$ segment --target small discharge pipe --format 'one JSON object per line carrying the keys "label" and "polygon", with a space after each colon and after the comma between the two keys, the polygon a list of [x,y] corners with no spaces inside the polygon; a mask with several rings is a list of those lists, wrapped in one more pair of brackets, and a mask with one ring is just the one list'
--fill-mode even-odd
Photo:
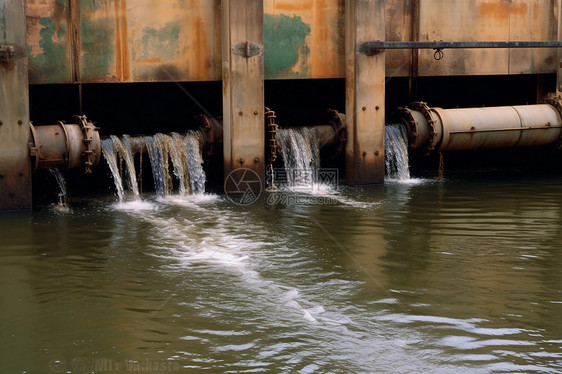
{"label": "small discharge pipe", "polygon": [[404,108],[399,108],[401,118],[408,128],[409,145],[411,149],[425,147],[429,151],[451,151],[550,145],[561,139],[562,131],[562,118],[559,110],[561,106],[557,98],[550,104],[478,108],[453,109],[431,108],[421,101]]}
{"label": "small discharge pipe", "polygon": [[[316,128],[320,147],[328,146],[332,146],[336,148],[333,156],[335,157],[345,150],[346,137],[345,114],[341,113],[336,110],[331,109],[327,109],[320,121],[321,124],[306,127]],[[197,127],[203,135],[201,144],[204,149],[207,156],[211,156],[215,154],[218,149],[222,148],[222,138],[223,124],[221,118],[212,118],[202,114],[195,118],[195,123]],[[275,117],[275,112],[270,110],[269,108],[265,108],[265,112],[271,116]],[[269,141],[265,144],[270,147]]]}
{"label": "small discharge pipe", "polygon": [[98,130],[92,123],[87,120],[85,116],[76,116],[77,124],[67,124],[60,122],[54,125],[46,125],[38,126],[30,125],[31,134],[30,139],[30,154],[32,158],[32,164],[33,170],[58,168],[61,169],[69,169],[83,167],[86,173],[91,173],[93,166],[99,163],[101,155],[101,142]]}

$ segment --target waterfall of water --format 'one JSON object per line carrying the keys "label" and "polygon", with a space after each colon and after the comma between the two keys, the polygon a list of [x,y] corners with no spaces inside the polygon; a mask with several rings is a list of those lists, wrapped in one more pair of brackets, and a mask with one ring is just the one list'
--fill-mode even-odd
{"label": "waterfall of water", "polygon": [[120,202],[124,200],[124,195],[125,195],[121,176],[117,162],[117,157],[114,150],[113,146],[113,142],[111,138],[101,140],[101,142],[103,155],[109,167],[112,174],[118,197]]}
{"label": "waterfall of water", "polygon": [[[287,179],[286,183],[288,187],[296,189],[304,188],[305,189],[312,189],[317,183],[317,173],[320,167],[319,148],[317,133],[315,128],[309,128],[304,127],[300,128],[279,129],[277,135],[284,164]],[[286,181],[279,181],[282,185]]]}
{"label": "waterfall of water", "polygon": [[410,178],[408,154],[408,141],[407,132],[405,126],[398,124],[387,124],[385,127],[385,158],[386,174],[389,179],[400,180],[409,180]]}
{"label": "waterfall of water", "polygon": [[169,174],[169,155],[170,137],[164,134],[158,133],[151,137],[149,136],[145,137],[148,149],[149,156],[153,174],[155,190],[158,196],[165,196],[170,194],[171,190],[171,177]]}
{"label": "waterfall of water", "polygon": [[[148,152],[154,180],[154,185],[157,196],[163,196],[170,195],[175,188],[176,183],[178,195],[185,195],[191,193],[203,193],[205,189],[205,183],[206,177],[202,166],[201,133],[197,131],[190,131],[185,135],[174,133],[169,135],[159,133],[152,136],[144,136],[132,137],[125,134],[121,139],[113,135],[102,141],[102,151],[112,173],[120,202],[124,200],[125,194],[122,174],[119,166],[124,160],[127,186],[131,191],[135,200],[140,199],[139,186],[138,180],[142,180],[142,169],[139,169],[138,178],[135,168],[135,155],[140,155],[139,168],[142,168],[142,152]],[[169,171],[173,171],[173,177]]]}
{"label": "waterfall of water", "polygon": [[184,144],[184,139],[179,133],[172,133],[170,140],[170,156],[172,161],[174,174],[178,180],[178,190],[180,195],[185,195],[191,192],[188,170],[188,159]]}
{"label": "waterfall of water", "polygon": [[184,146],[187,157],[189,178],[192,193],[203,193],[205,190],[206,175],[203,169],[203,160],[201,144],[202,142],[202,135],[200,131],[188,131],[184,138]]}
{"label": "waterfall of water", "polygon": [[131,148],[131,144],[128,137],[124,137],[123,141],[116,136],[111,134],[110,138],[113,144],[114,151],[118,152],[120,157],[125,163],[126,168],[125,169],[127,177],[127,185],[130,191],[132,191],[134,199],[138,200],[140,197],[133,156]]}
{"label": "waterfall of water", "polygon": [[50,171],[50,172],[53,176],[57,182],[59,189],[58,197],[59,199],[58,203],[59,207],[66,207],[66,203],[67,191],[66,182],[63,175],[62,174],[58,168],[53,168],[48,170]]}

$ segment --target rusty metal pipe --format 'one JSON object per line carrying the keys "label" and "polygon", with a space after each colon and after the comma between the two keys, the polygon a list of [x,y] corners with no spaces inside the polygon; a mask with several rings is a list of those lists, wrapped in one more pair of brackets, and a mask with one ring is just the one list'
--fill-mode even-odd
{"label": "rusty metal pipe", "polygon": [[47,169],[56,168],[69,169],[81,167],[85,168],[86,173],[91,172],[91,167],[99,163],[101,155],[101,142],[98,130],[91,122],[88,122],[84,116],[77,116],[79,124],[65,124],[61,122],[54,125],[48,125],[38,126],[30,125],[31,134],[30,141],[30,154],[32,158],[34,171],[41,169]]}
{"label": "rusty metal pipe", "polygon": [[553,106],[549,104],[480,108],[453,109],[429,108],[423,103],[414,103],[414,109],[406,108],[401,109],[402,119],[408,129],[410,148],[426,147],[429,151],[433,150],[444,151],[501,148],[549,145],[560,139],[562,132],[562,118],[560,112]]}
{"label": "rusty metal pipe", "polygon": [[326,146],[337,145],[342,142],[345,147],[346,137],[345,114],[334,111],[333,115],[336,117],[329,119],[325,119],[326,123],[319,124],[310,126],[304,126],[310,129],[315,129],[319,141],[319,145],[321,148]]}
{"label": "rusty metal pipe", "polygon": [[316,130],[319,141],[319,146],[322,147],[333,144],[338,140],[337,136],[337,131],[333,126],[329,125],[318,125],[314,126],[311,126],[311,128],[315,128]]}

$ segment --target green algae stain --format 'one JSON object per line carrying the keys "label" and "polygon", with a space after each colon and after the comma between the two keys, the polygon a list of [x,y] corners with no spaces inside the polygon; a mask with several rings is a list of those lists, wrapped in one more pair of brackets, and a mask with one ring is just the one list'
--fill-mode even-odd
{"label": "green algae stain", "polygon": [[295,15],[291,17],[283,14],[276,15],[264,14],[264,56],[265,72],[266,78],[275,78],[285,74],[298,63],[299,57],[299,51],[309,51],[305,44],[305,39],[310,33],[311,29],[309,25],[303,22],[301,18]]}
{"label": "green algae stain", "polygon": [[82,57],[81,75],[83,81],[90,82],[117,79],[113,77],[111,70],[115,63],[115,23],[113,18],[104,18],[94,19],[91,17],[82,17],[81,22],[81,35]]}
{"label": "green algae stain", "polygon": [[37,80],[42,83],[65,83],[70,81],[71,77],[69,54],[69,49],[67,44],[66,31],[67,31],[66,24],[61,24],[57,31],[56,22],[50,18],[42,18],[38,23],[43,27],[40,31],[40,38],[39,45],[44,52],[34,56],[31,53],[31,47],[28,47],[28,53],[30,64],[30,81]]}
{"label": "green algae stain", "polygon": [[5,9],[6,4],[7,3],[3,2],[1,7],[0,8],[0,41],[4,41],[3,42],[7,40],[6,24]]}
{"label": "green algae stain", "polygon": [[143,29],[142,44],[141,50],[138,52],[140,59],[149,59],[156,58],[166,61],[173,60],[176,56],[177,49],[180,31],[179,25],[174,23],[168,23],[166,26],[160,29],[150,28]]}
{"label": "green algae stain", "polygon": [[113,7],[113,3],[103,0],[79,0],[80,20],[81,56],[81,80],[84,82],[93,82],[116,81],[115,71],[116,55],[115,41],[116,23],[114,17],[108,15]]}

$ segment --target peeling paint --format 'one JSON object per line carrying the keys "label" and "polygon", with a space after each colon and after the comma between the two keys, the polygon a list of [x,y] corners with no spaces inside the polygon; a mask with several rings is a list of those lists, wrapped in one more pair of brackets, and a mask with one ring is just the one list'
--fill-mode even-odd
{"label": "peeling paint", "polygon": [[284,14],[276,15],[264,14],[264,45],[265,73],[266,77],[275,76],[283,72],[289,72],[299,61],[299,57],[302,60],[301,54],[309,52],[305,46],[305,39],[309,35],[311,30],[310,26],[302,21],[301,17],[296,16],[290,17]]}

